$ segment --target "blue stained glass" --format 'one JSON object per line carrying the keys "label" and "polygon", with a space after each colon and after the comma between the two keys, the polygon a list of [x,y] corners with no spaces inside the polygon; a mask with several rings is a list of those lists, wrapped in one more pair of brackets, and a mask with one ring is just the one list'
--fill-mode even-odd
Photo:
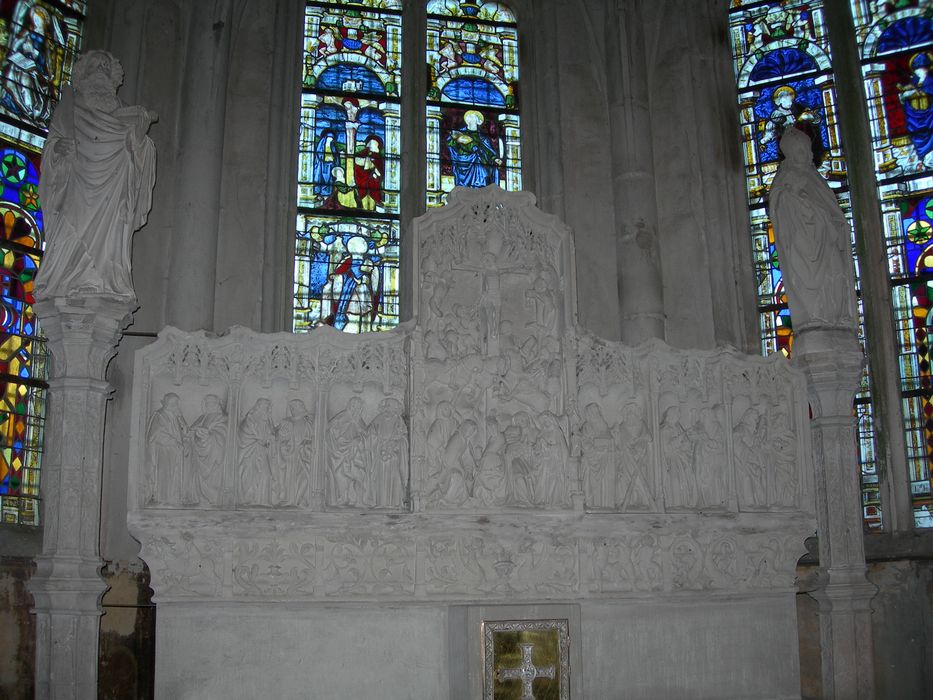
{"label": "blue stained glass", "polygon": [[400,136],[401,18],[397,0],[364,0],[360,2],[307,2],[305,12],[304,67],[298,162],[298,220],[295,243],[293,330],[303,332],[325,323],[348,333],[387,330],[398,324],[398,259],[401,140]]}
{"label": "blue stained glass", "polygon": [[386,90],[377,74],[364,66],[352,64],[338,64],[327,68],[321,73],[316,82],[317,89],[377,95],[386,95]]}
{"label": "blue stained glass", "polygon": [[823,109],[823,98],[822,89],[814,84],[813,78],[795,81],[789,81],[781,85],[761,90],[754,108],[754,113],[758,120],[758,130],[759,156],[762,163],[778,161],[778,142],[780,135],[787,126],[794,124],[808,132],[812,140],[815,136],[823,150],[828,150],[830,144]]}
{"label": "blue stained glass", "polygon": [[881,53],[903,50],[929,42],[933,33],[933,21],[929,17],[911,16],[894,22],[882,32],[878,42],[876,52]]}
{"label": "blue stained glass", "polygon": [[[933,80],[929,73],[933,63],[933,19],[928,1],[873,2],[854,0],[850,2],[862,57],[862,71],[875,157],[875,172],[885,233],[898,357],[908,474],[911,485],[911,500],[915,514],[926,513],[933,502],[929,488],[933,474],[933,382],[931,340],[933,336],[933,186]],[[917,515],[916,527],[933,527],[933,521]]]}
{"label": "blue stained glass", "polygon": [[510,191],[522,189],[518,67],[518,33],[513,16],[503,4],[492,2],[434,0],[428,4],[427,41],[428,84],[426,113],[427,123],[427,206],[439,206],[446,202],[446,193],[456,186],[477,187],[496,185]]}
{"label": "blue stained glass", "polygon": [[751,81],[758,82],[774,79],[784,78],[794,74],[818,70],[815,60],[802,50],[795,48],[781,48],[767,52],[756,64],[750,75]]}
{"label": "blue stained glass", "polygon": [[506,101],[499,89],[488,81],[481,78],[458,78],[449,82],[442,90],[442,97],[451,101],[475,105],[485,105],[499,107],[506,107]]}

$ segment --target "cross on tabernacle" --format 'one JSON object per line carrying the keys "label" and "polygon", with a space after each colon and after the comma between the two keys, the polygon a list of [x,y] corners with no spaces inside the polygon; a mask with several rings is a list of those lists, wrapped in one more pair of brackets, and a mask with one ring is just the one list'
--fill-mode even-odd
{"label": "cross on tabernacle", "polygon": [[500,681],[513,680],[522,680],[522,691],[521,700],[534,700],[532,685],[533,680],[539,677],[554,679],[555,675],[555,669],[553,665],[545,667],[536,667],[532,660],[532,651],[535,645],[528,643],[520,645],[522,649],[522,662],[520,667],[511,669],[499,669],[498,676]]}

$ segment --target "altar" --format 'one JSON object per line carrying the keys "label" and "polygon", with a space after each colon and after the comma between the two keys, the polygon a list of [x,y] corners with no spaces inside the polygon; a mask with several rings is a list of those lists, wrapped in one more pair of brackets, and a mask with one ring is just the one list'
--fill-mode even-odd
{"label": "altar", "polygon": [[490,188],[453,191],[448,205],[415,220],[412,236],[415,317],[390,332],[353,336],[323,326],[306,335],[260,334],[238,327],[221,336],[167,329],[135,358],[128,523],[151,573],[157,612],[157,697],[498,698],[506,686],[512,697],[606,698],[800,698],[794,572],[806,538],[814,533],[813,464],[804,376],[781,357],[750,357],[732,349],[676,350],[657,340],[634,347],[596,337],[578,327],[573,235],[560,221],[536,208],[533,195]]}

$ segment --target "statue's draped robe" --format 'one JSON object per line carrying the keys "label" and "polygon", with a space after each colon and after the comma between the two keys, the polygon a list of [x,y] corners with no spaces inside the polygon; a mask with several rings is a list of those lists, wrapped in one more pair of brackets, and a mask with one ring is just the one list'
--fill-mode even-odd
{"label": "statue's draped robe", "polygon": [[[155,146],[144,134],[151,119],[141,106],[121,106],[111,112],[84,106],[67,87],[53,117],[43,156],[40,195],[46,220],[47,247],[37,282],[38,290],[46,296],[68,295],[79,290],[102,292],[133,298],[130,257],[132,233],[144,224],[151,205],[151,194],[155,179]],[[67,148],[69,141],[74,143],[73,151]]]}

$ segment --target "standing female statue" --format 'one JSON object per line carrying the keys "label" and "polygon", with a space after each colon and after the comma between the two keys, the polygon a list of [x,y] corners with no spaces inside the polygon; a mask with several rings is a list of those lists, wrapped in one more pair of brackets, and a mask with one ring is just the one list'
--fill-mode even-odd
{"label": "standing female statue", "polygon": [[787,128],[781,138],[780,146],[785,158],[779,168],[770,191],[770,214],[774,227],[778,254],[796,334],[810,327],[857,328],[857,322],[854,274],[849,227],[834,193],[812,164],[811,142],[808,136],[796,128]]}

